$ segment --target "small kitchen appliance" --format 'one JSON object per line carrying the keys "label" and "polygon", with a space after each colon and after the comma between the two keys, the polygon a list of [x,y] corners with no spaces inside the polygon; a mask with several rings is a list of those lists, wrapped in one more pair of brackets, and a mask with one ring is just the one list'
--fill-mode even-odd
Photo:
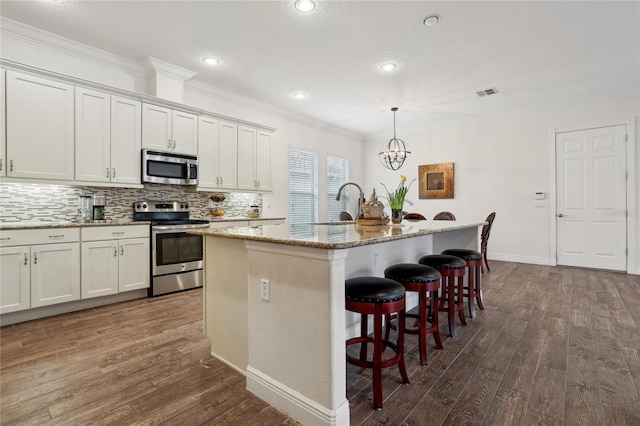
{"label": "small kitchen appliance", "polygon": [[149,296],[154,296],[201,287],[203,286],[203,236],[187,234],[186,230],[194,228],[209,228],[209,220],[189,219],[189,204],[185,202],[169,201],[153,201],[145,200],[135,202],[133,206],[134,210],[133,219],[137,221],[151,221],[151,286],[149,290]]}
{"label": "small kitchen appliance", "polygon": [[79,222],[90,222],[92,219],[92,197],[89,195],[79,195],[79,207],[78,211],[79,215]]}
{"label": "small kitchen appliance", "polygon": [[93,196],[92,205],[93,203],[93,221],[105,221],[105,216],[106,196]]}

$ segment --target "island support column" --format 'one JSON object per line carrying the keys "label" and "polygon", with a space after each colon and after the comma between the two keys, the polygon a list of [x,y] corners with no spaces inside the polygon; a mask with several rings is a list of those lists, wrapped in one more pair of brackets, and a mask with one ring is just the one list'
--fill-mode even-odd
{"label": "island support column", "polygon": [[[344,281],[345,277],[345,261],[348,249],[332,250],[250,241],[245,241],[249,259],[248,312],[248,346],[247,389],[278,409],[305,425],[349,425],[349,406],[346,393]],[[268,302],[260,298],[260,279],[269,280],[270,293]]]}

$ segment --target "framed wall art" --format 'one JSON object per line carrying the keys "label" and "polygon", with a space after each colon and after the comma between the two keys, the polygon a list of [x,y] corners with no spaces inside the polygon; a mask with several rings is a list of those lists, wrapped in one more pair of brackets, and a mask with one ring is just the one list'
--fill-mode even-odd
{"label": "framed wall art", "polygon": [[419,199],[441,199],[454,198],[454,163],[439,163],[441,164],[420,165],[418,170],[419,182]]}

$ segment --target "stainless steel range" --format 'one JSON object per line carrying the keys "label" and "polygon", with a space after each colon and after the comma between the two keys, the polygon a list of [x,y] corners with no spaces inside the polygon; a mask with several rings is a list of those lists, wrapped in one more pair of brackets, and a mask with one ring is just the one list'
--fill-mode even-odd
{"label": "stainless steel range", "polygon": [[148,296],[154,296],[201,287],[203,283],[203,240],[201,236],[187,234],[186,230],[192,228],[204,228],[209,227],[209,220],[195,220],[189,219],[189,203],[170,201],[139,201],[134,204],[134,220],[143,221],[151,221],[151,272],[152,278]]}

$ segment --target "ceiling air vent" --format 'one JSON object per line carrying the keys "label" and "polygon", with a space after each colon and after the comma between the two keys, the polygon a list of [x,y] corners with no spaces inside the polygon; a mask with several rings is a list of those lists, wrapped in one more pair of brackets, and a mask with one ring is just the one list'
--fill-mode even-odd
{"label": "ceiling air vent", "polygon": [[480,90],[482,91],[477,91],[476,94],[478,97],[482,97],[496,94],[498,93],[497,89],[493,88],[488,88],[490,89]]}

